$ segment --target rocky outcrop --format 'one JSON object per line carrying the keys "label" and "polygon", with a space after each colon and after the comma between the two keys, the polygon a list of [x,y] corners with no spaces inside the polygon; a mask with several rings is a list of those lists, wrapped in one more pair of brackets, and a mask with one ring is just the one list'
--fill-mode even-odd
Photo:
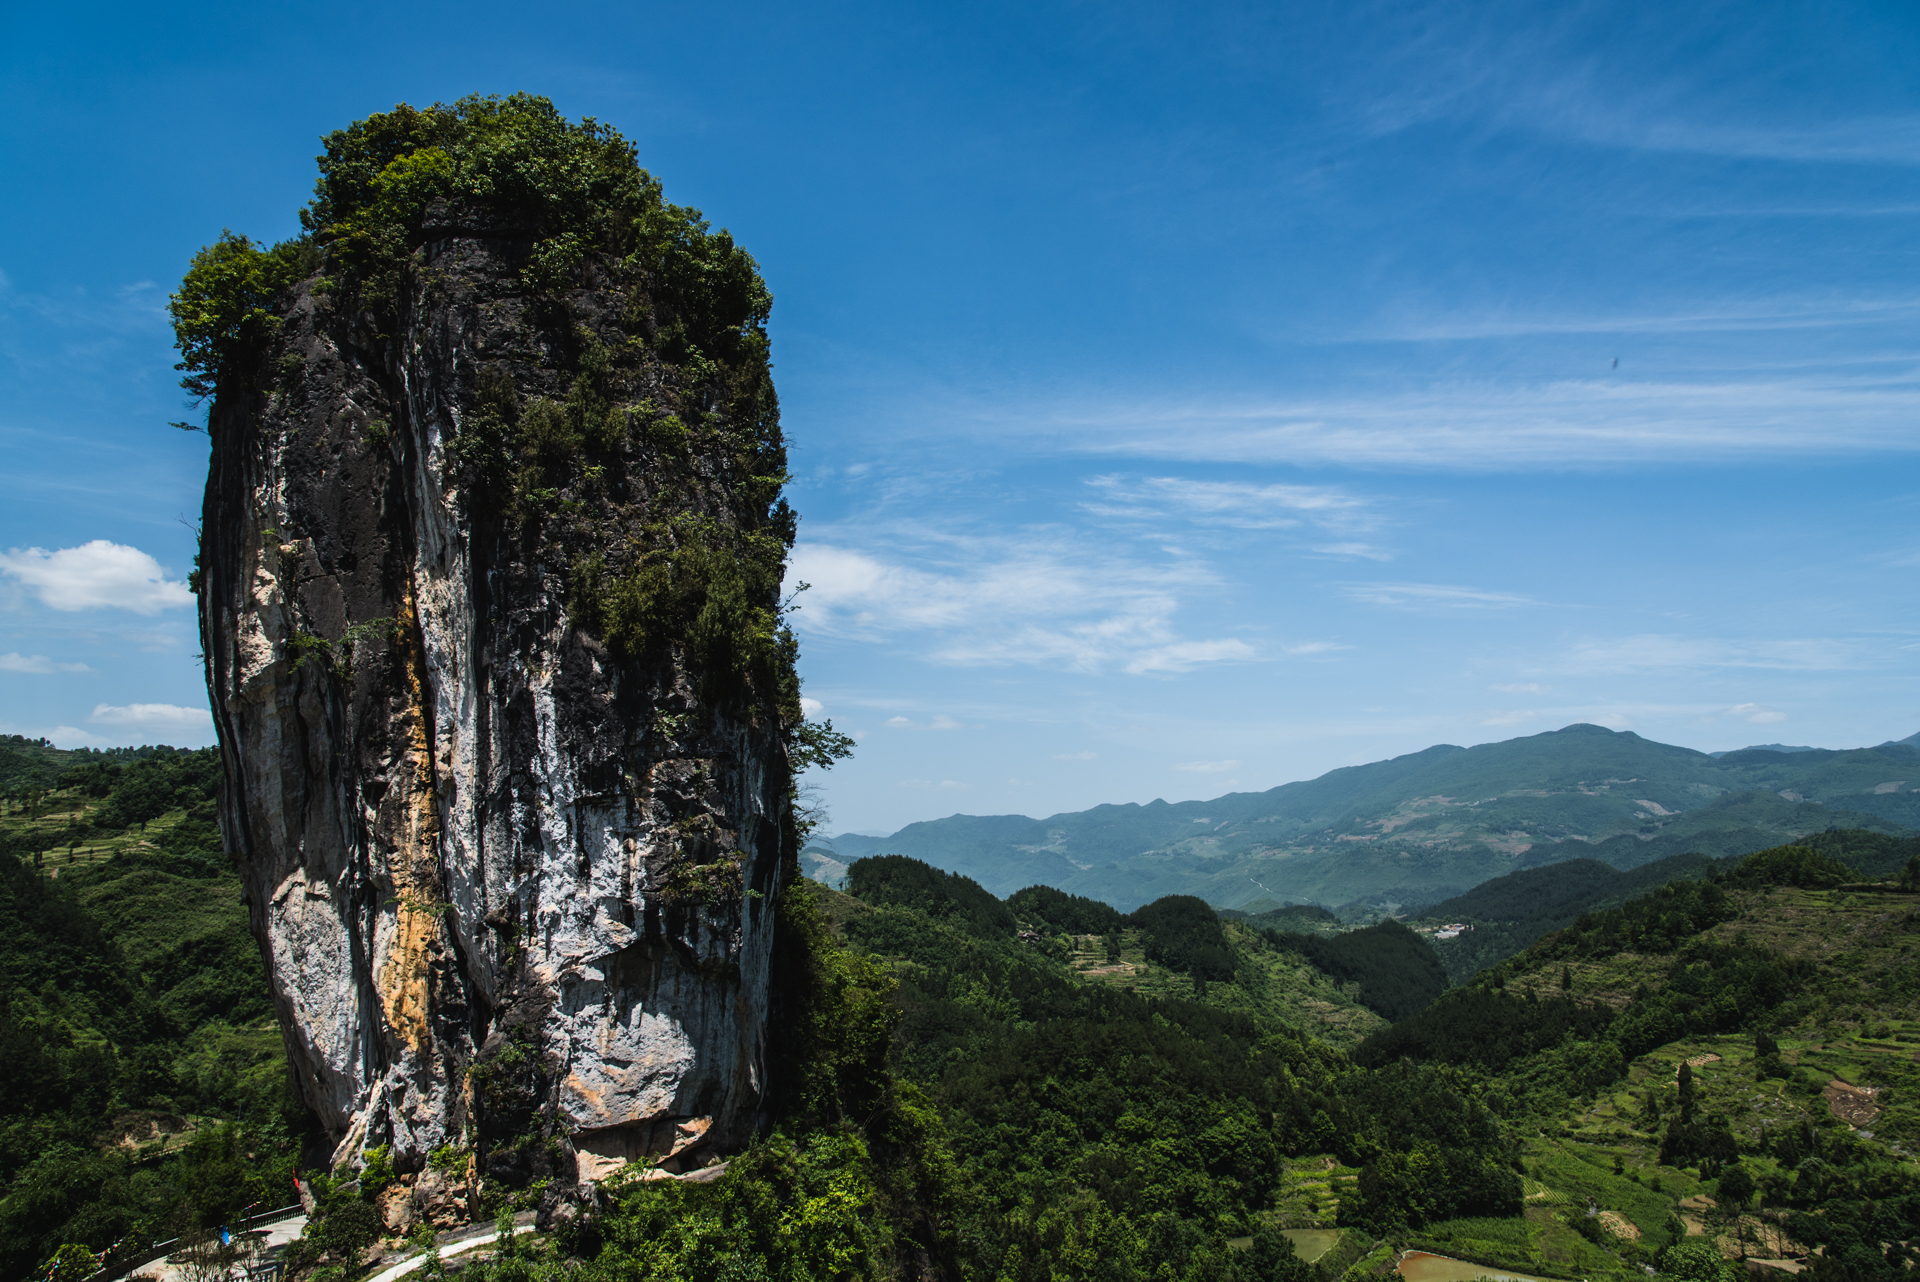
{"label": "rocky outcrop", "polygon": [[[426,1202],[463,1196],[474,1179],[588,1178],[635,1159],[692,1170],[741,1145],[764,1118],[773,905],[793,855],[787,739],[798,702],[774,593],[793,521],[777,498],[784,464],[760,331],[764,301],[704,312],[645,255],[542,265],[555,231],[496,204],[439,201],[418,222],[382,292],[344,274],[338,249],[276,302],[271,336],[242,377],[227,369],[208,420],[212,446],[198,578],[207,676],[227,777],[221,818],[267,962],[300,1092],[345,1162],[382,1145]],[[740,340],[730,355],[694,346],[699,327]],[[709,256],[752,262],[684,220]]]}

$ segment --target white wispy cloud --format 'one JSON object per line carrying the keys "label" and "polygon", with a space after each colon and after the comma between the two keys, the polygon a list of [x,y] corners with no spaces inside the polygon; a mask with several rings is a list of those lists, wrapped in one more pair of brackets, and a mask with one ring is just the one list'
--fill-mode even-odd
{"label": "white wispy cloud", "polygon": [[1092,540],[1058,530],[1028,531],[1008,536],[958,537],[918,527],[861,530],[857,547],[850,529],[844,542],[804,542],[795,548],[788,581],[809,583],[795,610],[803,629],[861,639],[916,636],[925,656],[937,662],[967,666],[1022,665],[1134,673],[1175,673],[1214,663],[1247,661],[1257,654],[1243,639],[1185,638],[1173,624],[1183,594],[1215,585],[1213,571],[1189,557],[1151,565]]}
{"label": "white wispy cloud", "polygon": [[93,330],[116,334],[133,331],[158,329],[167,323],[167,292],[148,279],[117,287],[109,298],[102,298],[82,289],[63,296],[19,291],[5,274],[0,272],[0,313],[21,318],[34,325],[48,328]]}
{"label": "white wispy cloud", "polygon": [[1359,583],[1346,585],[1343,591],[1352,599],[1371,604],[1403,608],[1429,608],[1482,610],[1541,604],[1532,598],[1518,594],[1454,585],[1407,583]]}
{"label": "white wispy cloud", "polygon": [[1726,710],[1726,714],[1756,724],[1770,724],[1787,720],[1786,714],[1776,709],[1760,704],[1750,702],[1736,705]]}
{"label": "white wispy cloud", "polygon": [[90,722],[101,725],[159,731],[208,731],[211,727],[211,716],[205,707],[186,707],[161,703],[137,703],[126,705],[111,705],[102,703],[96,706],[88,718]]}
{"label": "white wispy cloud", "polygon": [[1391,561],[1394,555],[1391,551],[1363,542],[1344,542],[1340,543],[1311,546],[1310,551],[1323,555],[1349,558],[1357,557],[1379,561]]}
{"label": "white wispy cloud", "polygon": [[1195,761],[1175,764],[1173,768],[1178,771],[1197,773],[1227,773],[1237,768],[1242,763],[1237,759],[1214,761]]}
{"label": "white wispy cloud", "polygon": [[1125,664],[1124,671],[1134,674],[1153,672],[1183,673],[1208,664],[1251,661],[1257,656],[1252,647],[1238,638],[1216,640],[1179,642],[1157,647],[1137,655]]}
{"label": "white wispy cloud", "polygon": [[40,547],[16,548],[0,554],[0,573],[16,579],[51,609],[70,612],[98,608],[119,608],[145,615],[192,604],[193,598],[184,582],[168,580],[158,561],[138,548],[95,539],[77,547],[49,551]]}
{"label": "white wispy cloud", "polygon": [[18,653],[0,654],[0,671],[39,674],[87,672],[93,670],[83,663],[64,663],[54,661],[43,655],[22,655]]}
{"label": "white wispy cloud", "polygon": [[1594,109],[1596,103],[1584,109],[1562,113],[1559,121],[1566,130],[1589,141],[1633,149],[1793,161],[1869,163],[1903,166],[1920,165],[1920,114],[1896,113],[1835,119],[1812,123],[1736,124],[1697,117],[1660,119]]}
{"label": "white wispy cloud", "polygon": [[937,714],[928,722],[916,722],[905,716],[895,716],[888,719],[884,724],[892,729],[946,731],[962,728],[962,724],[944,713]]}
{"label": "white wispy cloud", "polygon": [[1344,532],[1373,529],[1381,520],[1374,501],[1336,487],[1201,481],[1172,477],[1125,478],[1114,474],[1089,478],[1087,484],[1098,492],[1099,498],[1082,505],[1096,515],[1133,518],[1160,518],[1174,516],[1200,524],[1245,529],[1281,529],[1307,525]]}
{"label": "white wispy cloud", "polygon": [[1488,689],[1495,692],[1510,693],[1541,694],[1549,692],[1552,687],[1539,683],[1506,683],[1489,685]]}

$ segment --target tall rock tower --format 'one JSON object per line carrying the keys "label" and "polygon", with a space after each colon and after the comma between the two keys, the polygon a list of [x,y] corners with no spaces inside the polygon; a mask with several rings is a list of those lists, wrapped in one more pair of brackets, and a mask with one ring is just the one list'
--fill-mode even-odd
{"label": "tall rock tower", "polygon": [[208,685],[227,777],[221,816],[265,955],[299,1086],[344,1162],[384,1144],[423,1202],[461,1198],[475,1180],[589,1179],[633,1159],[685,1171],[745,1141],[763,1116],[774,903],[794,856],[789,747],[801,725],[791,637],[781,625],[778,587],[794,528],[764,327],[770,300],[750,257],[692,211],[668,205],[618,133],[520,96],[382,113],[329,136],[305,236],[268,249],[230,235],[201,253],[172,304],[189,388],[209,398],[212,447],[197,580]]}

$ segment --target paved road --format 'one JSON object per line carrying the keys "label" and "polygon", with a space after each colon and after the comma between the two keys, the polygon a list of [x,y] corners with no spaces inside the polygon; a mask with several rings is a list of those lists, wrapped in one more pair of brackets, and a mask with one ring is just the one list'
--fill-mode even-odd
{"label": "paved road", "polygon": [[[460,1239],[440,1246],[440,1255],[442,1259],[494,1244],[497,1239],[497,1232],[490,1227],[474,1237]],[[368,1282],[393,1282],[423,1267],[427,1261],[425,1254],[419,1254],[375,1274]],[[511,1232],[516,1235],[533,1231],[535,1225],[528,1223],[516,1225]]]}
{"label": "paved road", "polygon": [[[300,1237],[307,1223],[307,1216],[302,1212],[281,1219],[258,1225],[247,1231],[249,1235],[257,1234],[262,1244],[262,1251],[284,1246]],[[184,1265],[168,1263],[165,1259],[141,1266],[133,1272],[132,1278],[157,1282],[185,1282],[186,1270]]]}
{"label": "paved road", "polygon": [[[307,1216],[303,1213],[255,1226],[248,1234],[258,1235],[262,1253],[287,1245],[300,1237],[307,1223]],[[493,1225],[485,1225],[457,1231],[440,1243],[440,1254],[443,1259],[495,1244],[498,1235]],[[186,1282],[186,1266],[162,1260],[143,1265],[131,1275],[135,1282]],[[393,1282],[422,1268],[426,1262],[425,1254],[415,1254],[378,1272],[367,1282]],[[524,1222],[515,1225],[512,1231],[515,1235],[534,1231],[533,1213],[523,1213]]]}

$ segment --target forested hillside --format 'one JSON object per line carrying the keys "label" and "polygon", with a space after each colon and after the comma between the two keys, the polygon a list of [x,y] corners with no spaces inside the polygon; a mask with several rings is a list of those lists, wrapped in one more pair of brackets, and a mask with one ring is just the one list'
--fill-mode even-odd
{"label": "forested hillside", "polygon": [[267,997],[262,964],[213,822],[216,753],[158,748],[65,753],[17,737],[0,742],[0,1162],[0,1273],[24,1278],[62,1242],[106,1243],[210,1227],[250,1203],[284,1204],[302,1122],[290,1098],[280,1037]]}
{"label": "forested hillside", "polygon": [[1625,871],[1685,852],[1732,857],[1835,827],[1874,829],[1899,836],[1920,823],[1920,747],[1904,741],[1850,751],[1739,751],[1717,757],[1592,725],[1574,727],[1471,748],[1444,745],[1256,793],[1236,793],[1206,801],[1112,805],[1047,817],[958,815],[911,825],[885,838],[847,833],[816,845],[812,855],[822,869],[881,852],[904,854],[973,877],[996,895],[1038,882],[1130,909],[1167,894],[1190,894],[1227,907],[1307,902],[1369,918],[1458,895],[1496,876],[1586,857]]}

